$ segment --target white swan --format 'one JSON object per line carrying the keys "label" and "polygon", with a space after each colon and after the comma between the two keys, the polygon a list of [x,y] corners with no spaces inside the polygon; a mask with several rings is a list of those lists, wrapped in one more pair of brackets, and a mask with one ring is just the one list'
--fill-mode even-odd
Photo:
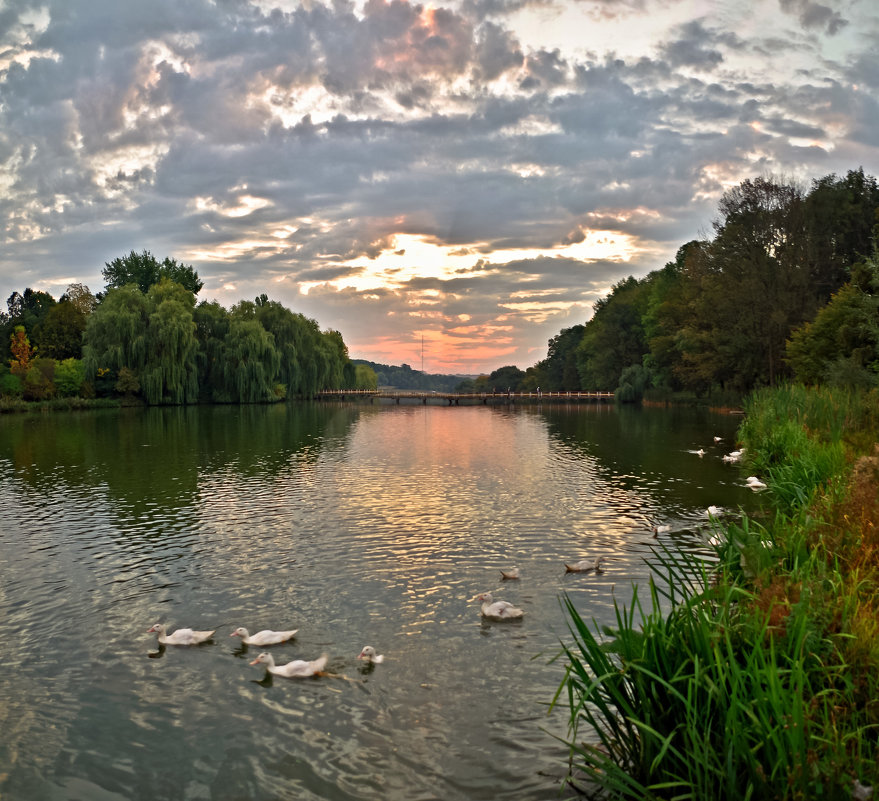
{"label": "white swan", "polygon": [[506,601],[494,601],[493,597],[491,592],[484,592],[477,595],[474,600],[482,601],[481,612],[484,617],[494,620],[509,620],[521,618],[524,614],[523,610]]}
{"label": "white swan", "polygon": [[165,624],[157,623],[147,630],[147,633],[156,633],[159,643],[165,645],[192,645],[204,642],[211,638],[216,630],[208,631],[195,631],[189,628],[184,628],[178,629],[171,634],[167,634]]}
{"label": "white swan", "polygon": [[265,664],[269,673],[288,678],[304,678],[320,674],[327,664],[328,658],[326,654],[313,661],[299,660],[294,660],[283,665],[276,665],[273,656],[267,652],[261,652],[249,665]]}
{"label": "white swan", "polygon": [[243,643],[248,645],[265,646],[283,643],[293,638],[299,630],[276,631],[270,630],[263,630],[251,635],[245,627],[237,627],[229,636],[240,636]]}
{"label": "white swan", "polygon": [[594,572],[599,574],[604,572],[602,567],[603,557],[600,556],[591,561],[584,560],[571,564],[565,563],[566,573],[571,572]]}
{"label": "white swan", "polygon": [[369,663],[379,664],[384,660],[384,656],[376,654],[375,648],[368,645],[363,647],[357,659],[362,659]]}
{"label": "white swan", "polygon": [[503,580],[514,580],[519,579],[519,568],[512,568],[506,571],[500,570],[501,575]]}

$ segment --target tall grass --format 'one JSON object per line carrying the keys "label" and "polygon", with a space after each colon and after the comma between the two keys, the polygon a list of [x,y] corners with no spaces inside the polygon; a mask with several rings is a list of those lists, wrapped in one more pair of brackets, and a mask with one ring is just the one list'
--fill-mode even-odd
{"label": "tall grass", "polygon": [[601,629],[585,620],[568,597],[563,599],[572,641],[562,645],[567,671],[553,702],[568,704],[572,776],[582,774],[606,797],[693,799],[850,799],[854,778],[867,785],[879,785],[879,563],[874,511],[879,510],[879,455],[857,459],[853,444],[879,434],[879,419],[868,396],[847,395],[837,403],[831,394],[786,387],[774,399],[766,393],[756,398],[741,433],[751,465],[763,464],[778,512],[766,527],[746,518],[728,526],[711,573],[700,558],[658,550],[654,553],[648,603],[643,605],[637,591],[629,608],[616,608],[616,627]]}

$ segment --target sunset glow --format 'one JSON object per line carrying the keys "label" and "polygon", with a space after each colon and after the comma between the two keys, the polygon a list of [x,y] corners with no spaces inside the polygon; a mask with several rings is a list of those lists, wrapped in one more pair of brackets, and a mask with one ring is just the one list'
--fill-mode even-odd
{"label": "sunset glow", "polygon": [[806,185],[815,178],[860,167],[879,172],[873,97],[879,96],[874,48],[879,21],[867,2],[830,6],[773,0],[750,3],[585,2],[424,4],[365,0],[350,4],[269,0],[222,4],[194,0],[183,10],[166,0],[120,7],[113,23],[126,36],[112,36],[96,5],[5,5],[0,42],[0,205],[6,225],[0,229],[0,294],[5,298],[28,287],[61,295],[69,276],[100,292],[103,265],[131,249],[191,263],[205,283],[199,297],[228,306],[264,294],[342,334],[352,357],[419,365],[424,336],[426,369],[474,374],[513,363],[524,370],[546,355],[547,342],[563,328],[589,320],[593,304],[622,279],[662,268],[682,244],[709,232],[721,195],[744,180],[772,173]]}

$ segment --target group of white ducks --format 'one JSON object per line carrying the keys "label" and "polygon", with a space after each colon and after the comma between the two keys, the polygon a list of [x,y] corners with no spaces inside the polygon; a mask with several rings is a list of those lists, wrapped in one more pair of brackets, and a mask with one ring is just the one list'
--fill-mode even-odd
{"label": "group of white ducks", "polygon": [[[722,461],[730,463],[740,463],[745,450],[746,449],[740,448],[722,456]],[[749,476],[746,480],[746,487],[755,491],[759,491],[767,488],[767,485],[756,476]],[[701,457],[707,454],[703,447],[691,452]],[[718,444],[722,441],[722,437],[714,436],[714,443]]]}
{"label": "group of white ducks", "polygon": [[[249,665],[264,664],[269,673],[287,678],[305,678],[313,676],[328,675],[325,670],[328,658],[325,654],[314,660],[305,660],[297,659],[282,665],[276,665],[273,657],[268,651],[262,651]],[[188,646],[201,644],[212,638],[216,630],[194,630],[190,628],[180,628],[169,634],[164,624],[156,623],[148,629],[146,633],[155,633],[160,645]],[[263,647],[286,643],[297,634],[298,629],[281,631],[263,630],[251,635],[245,627],[238,627],[229,636],[240,637],[243,644]],[[368,645],[363,647],[358,657],[369,665],[381,663],[385,657],[376,653],[375,647]]]}
{"label": "group of white ducks", "polygon": [[[264,650],[249,665],[265,664],[269,673],[289,678],[301,678],[326,674],[325,669],[328,659],[325,654],[314,660],[294,660],[282,665],[276,665],[271,654]],[[201,631],[183,627],[169,634],[164,624],[156,623],[146,633],[156,633],[160,645],[195,645],[208,641],[217,630]],[[491,592],[481,592],[473,600],[481,602],[481,613],[483,617],[496,621],[521,620],[525,611],[506,600],[495,600]],[[240,637],[243,644],[264,647],[280,644],[289,641],[298,633],[298,629],[281,631],[263,630],[251,635],[245,627],[238,627],[229,635]],[[564,564],[566,573],[603,573],[603,557],[599,556],[593,559]],[[377,654],[374,647],[368,645],[363,647],[358,657],[369,665],[382,663],[384,656]],[[503,581],[520,579],[518,567],[500,571]],[[763,489],[767,485],[754,476],[749,476],[746,480],[748,487],[755,490]],[[705,512],[710,519],[720,517],[723,512],[719,507],[711,506]],[[653,536],[671,531],[669,525],[658,525],[653,528]],[[735,451],[723,457],[725,461],[739,461],[742,451]]]}

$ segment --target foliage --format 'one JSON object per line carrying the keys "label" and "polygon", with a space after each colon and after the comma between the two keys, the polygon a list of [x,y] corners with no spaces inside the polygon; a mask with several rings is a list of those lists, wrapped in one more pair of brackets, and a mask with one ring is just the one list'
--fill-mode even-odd
{"label": "foliage", "polygon": [[[649,372],[649,385],[670,392],[687,391],[700,396],[746,392],[787,380],[795,369],[798,379],[868,386],[876,383],[877,289],[865,289],[863,274],[870,271],[871,231],[879,219],[879,189],[875,180],[857,169],[838,179],[834,174],[815,182],[808,193],[790,183],[768,177],[744,181],[722,195],[712,237],[682,245],[674,261],[640,279],[629,277],[613,286],[609,294],[594,304],[592,317],[585,325],[569,327],[549,341],[548,356],[535,366],[535,382],[551,390],[575,389],[602,390],[621,385],[622,371],[639,364]],[[832,308],[810,328],[802,329],[833,296]],[[840,291],[847,279],[862,291]],[[576,364],[577,378],[571,375],[572,360]]]}
{"label": "foliage", "polygon": [[86,318],[94,311],[98,304],[96,297],[93,295],[87,286],[80,283],[76,282],[68,285],[59,302],[68,302]]}
{"label": "foliage", "polygon": [[12,355],[10,362],[10,368],[12,373],[18,376],[25,377],[30,367],[31,362],[35,355],[36,349],[31,345],[24,326],[20,325],[16,326],[10,338],[10,351]]}
{"label": "foliage", "polygon": [[642,363],[642,357],[648,350],[642,321],[648,306],[650,283],[629,277],[614,286],[609,296],[594,303],[594,316],[586,328],[576,351],[577,367],[580,378],[580,388],[589,391],[608,391],[608,387],[617,387],[624,369],[632,365]]}
{"label": "foliage", "polygon": [[140,392],[141,386],[138,376],[129,367],[123,367],[119,369],[117,379],[114,387],[116,392],[122,395],[129,397],[133,396]]}
{"label": "foliage", "polygon": [[376,374],[378,386],[400,389],[427,390],[434,390],[439,392],[454,391],[461,381],[461,377],[453,375],[431,374],[412,369],[410,365],[404,364],[397,366],[383,364],[361,359],[353,359],[354,365],[364,365],[373,369]]}
{"label": "foliage", "polygon": [[540,373],[540,379],[535,386],[543,386],[546,391],[576,391],[581,389],[580,375],[578,371],[578,355],[577,350],[583,338],[586,328],[582,325],[577,325],[564,329],[557,335],[549,340],[547,358],[537,366]]}
{"label": "foliage", "polygon": [[70,357],[55,363],[54,379],[57,395],[61,397],[71,397],[79,394],[85,381],[85,367],[80,359]]}
{"label": "foliage", "polygon": [[150,307],[155,309],[149,317],[146,341],[146,360],[139,376],[142,392],[147,403],[155,405],[164,403],[177,404],[195,403],[198,399],[197,352],[196,326],[193,320],[194,296],[179,284],[164,278],[158,283],[153,285],[149,294]]}
{"label": "foliage", "polygon": [[[786,387],[760,391],[749,406],[747,422],[741,433],[751,468],[758,467],[773,492],[791,471],[809,477],[802,493],[764,527],[746,518],[725,528],[714,569],[696,555],[655,551],[648,609],[643,608],[636,592],[630,608],[616,608],[616,627],[602,630],[587,623],[569,598],[564,599],[572,641],[562,647],[567,669],[554,703],[566,698],[570,715],[568,742],[574,767],[611,797],[645,799],[850,798],[853,778],[873,787],[879,782],[879,543],[879,450],[858,458],[838,458],[842,448],[849,457],[879,438],[879,405],[874,394]],[[830,474],[803,466],[824,462],[834,465]]]}
{"label": "foliage", "polygon": [[225,342],[221,372],[225,395],[234,402],[243,403],[268,402],[274,399],[274,390],[280,366],[280,357],[275,347],[273,335],[267,332],[256,319],[239,319],[233,318]]}
{"label": "foliage", "polygon": [[37,348],[42,355],[61,360],[72,357],[81,359],[82,351],[82,339],[88,317],[72,302],[63,300],[50,308],[38,331],[35,340]]}
{"label": "foliage", "polygon": [[87,378],[90,382],[96,379],[99,370],[108,370],[115,374],[124,366],[139,374],[146,364],[148,348],[147,333],[149,324],[150,306],[148,299],[136,286],[129,284],[119,288],[108,291],[102,302],[89,319],[84,336],[83,357]]}
{"label": "foliage", "polygon": [[625,368],[620,378],[620,384],[614,391],[615,401],[622,403],[632,403],[641,401],[650,381],[650,373],[644,366],[635,364]]}
{"label": "foliage", "polygon": [[20,377],[11,373],[8,367],[4,365],[0,365],[0,397],[5,398],[20,398],[23,393],[23,386]]}
{"label": "foliage", "polygon": [[35,401],[49,399],[55,395],[56,389],[54,381],[55,362],[52,358],[40,357],[32,361],[24,377],[24,399]]}
{"label": "foliage", "polygon": [[108,290],[133,284],[144,294],[148,293],[151,287],[165,278],[182,286],[195,296],[204,285],[193,268],[167,257],[160,262],[147,250],[137,253],[132,250],[129,254],[106,263],[102,273]]}
{"label": "foliage", "polygon": [[852,281],[843,286],[818,313],[814,320],[795,330],[787,342],[787,358],[798,380],[808,383],[826,382],[835,385],[868,387],[876,385],[879,380],[879,252],[874,244],[872,257],[851,267]]}
{"label": "foliage", "polygon": [[355,364],[355,377],[354,388],[358,390],[376,390],[378,386],[377,374],[372,368],[364,364]]}

